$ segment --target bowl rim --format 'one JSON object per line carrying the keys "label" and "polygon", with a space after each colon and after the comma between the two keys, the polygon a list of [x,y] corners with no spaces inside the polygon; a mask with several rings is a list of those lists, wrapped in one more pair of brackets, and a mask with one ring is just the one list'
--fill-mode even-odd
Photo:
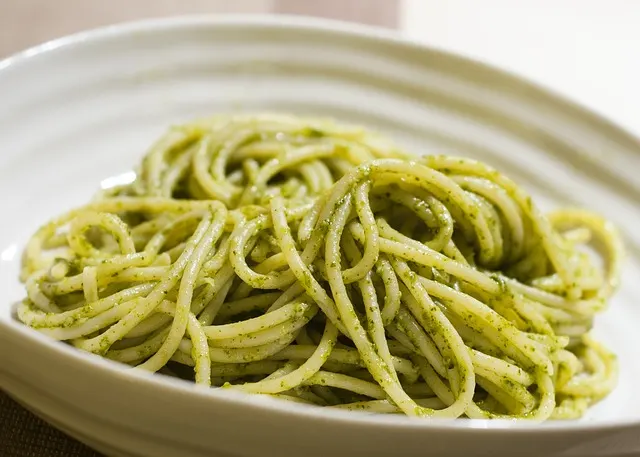
{"label": "bowl rim", "polygon": [[[84,45],[141,33],[158,32],[166,33],[196,27],[225,28],[259,28],[286,30],[291,33],[298,31],[312,31],[349,39],[354,38],[387,43],[402,48],[438,54],[512,82],[528,89],[589,122],[597,124],[622,141],[640,147],[640,139],[622,127],[588,108],[524,77],[474,58],[423,43],[405,36],[400,32],[384,28],[329,19],[303,16],[255,14],[218,14],[173,16],[124,22],[83,31],[51,40],[16,53],[0,61],[0,78],[4,71],[29,64],[32,60],[62,52],[67,52]],[[202,389],[186,381],[129,369],[115,362],[83,352],[53,340],[30,329],[11,318],[0,318],[0,328],[5,327],[13,337],[44,347],[67,362],[86,366],[90,365],[104,375],[123,380],[134,380],[145,387],[165,394],[186,395],[206,401],[223,402],[248,409],[255,409],[310,421],[332,421],[339,425],[344,425],[441,431],[476,432],[482,429],[482,434],[506,432],[521,434],[577,433],[600,430],[640,428],[640,417],[587,422],[575,421],[549,421],[539,424],[525,421],[476,419],[472,420],[418,420],[404,416],[376,415],[325,408],[313,408],[291,402],[270,400],[264,402],[256,400],[256,396],[220,389]]]}

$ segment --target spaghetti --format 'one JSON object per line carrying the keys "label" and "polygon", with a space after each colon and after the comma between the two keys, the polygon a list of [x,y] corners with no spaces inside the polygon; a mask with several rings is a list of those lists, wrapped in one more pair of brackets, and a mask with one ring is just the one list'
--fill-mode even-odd
{"label": "spaghetti", "polygon": [[201,384],[327,407],[425,417],[512,418],[577,418],[614,388],[617,373],[616,358],[589,335],[595,313],[603,310],[618,283],[622,245],[613,226],[598,216],[581,210],[563,210],[544,216],[524,191],[494,169],[473,160],[444,156],[412,157],[369,131],[319,120],[267,115],[263,116],[220,116],[173,128],[146,153],[133,183],[101,191],[90,203],[50,221],[33,236],[25,249],[22,275],[28,295],[18,308],[18,318],[32,328],[76,347],[141,369],[184,377]]}

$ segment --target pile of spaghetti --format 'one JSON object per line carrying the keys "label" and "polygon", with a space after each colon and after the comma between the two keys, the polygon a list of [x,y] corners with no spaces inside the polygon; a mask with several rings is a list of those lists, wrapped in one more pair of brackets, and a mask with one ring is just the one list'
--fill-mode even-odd
{"label": "pile of spaghetti", "polygon": [[49,222],[32,237],[24,252],[22,277],[28,294],[18,309],[19,320],[52,338],[139,369],[179,376],[203,385],[258,394],[327,407],[425,417],[512,418],[575,418],[612,390],[616,381],[616,358],[589,336],[595,314],[602,310],[617,285],[622,248],[614,227],[602,218],[581,210],[566,210],[543,215],[522,188],[492,168],[476,161],[446,156],[410,156],[371,132],[329,121],[272,115],[254,116],[221,116],[171,128],[146,154],[132,183],[104,190],[89,203]]}

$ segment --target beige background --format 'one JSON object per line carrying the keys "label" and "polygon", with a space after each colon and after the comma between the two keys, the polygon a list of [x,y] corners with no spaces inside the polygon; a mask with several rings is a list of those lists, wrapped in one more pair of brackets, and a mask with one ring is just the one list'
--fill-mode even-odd
{"label": "beige background", "polygon": [[5,56],[41,42],[71,33],[103,25],[149,17],[156,17],[180,14],[244,13],[278,13],[303,14],[356,21],[372,24],[393,27],[397,24],[399,0],[0,0],[0,56]]}

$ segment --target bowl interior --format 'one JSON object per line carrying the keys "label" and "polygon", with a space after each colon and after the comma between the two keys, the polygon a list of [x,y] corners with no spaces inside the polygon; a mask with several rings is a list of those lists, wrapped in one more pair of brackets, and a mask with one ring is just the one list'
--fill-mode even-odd
{"label": "bowl interior", "polygon": [[151,24],[145,27],[127,26],[48,44],[0,64],[0,140],[0,211],[4,223],[0,225],[0,326],[17,326],[11,315],[12,304],[23,298],[23,289],[17,278],[21,251],[30,233],[51,217],[87,201],[98,188],[130,177],[131,170],[151,143],[170,124],[220,112],[282,111],[297,114],[324,115],[380,130],[415,154],[446,153],[475,158],[496,166],[529,190],[543,208],[577,204],[603,213],[623,229],[629,253],[620,290],[607,311],[596,319],[596,335],[618,354],[621,369],[618,387],[609,398],[592,408],[582,421],[599,422],[640,419],[640,397],[631,393],[636,380],[640,378],[640,366],[636,362],[639,344],[640,310],[635,304],[640,292],[640,234],[634,229],[640,225],[640,183],[632,177],[640,165],[640,145],[632,138],[593,115],[513,77],[452,55],[337,27],[331,33],[321,27],[304,28],[292,22],[219,21],[214,28],[207,20]]}

